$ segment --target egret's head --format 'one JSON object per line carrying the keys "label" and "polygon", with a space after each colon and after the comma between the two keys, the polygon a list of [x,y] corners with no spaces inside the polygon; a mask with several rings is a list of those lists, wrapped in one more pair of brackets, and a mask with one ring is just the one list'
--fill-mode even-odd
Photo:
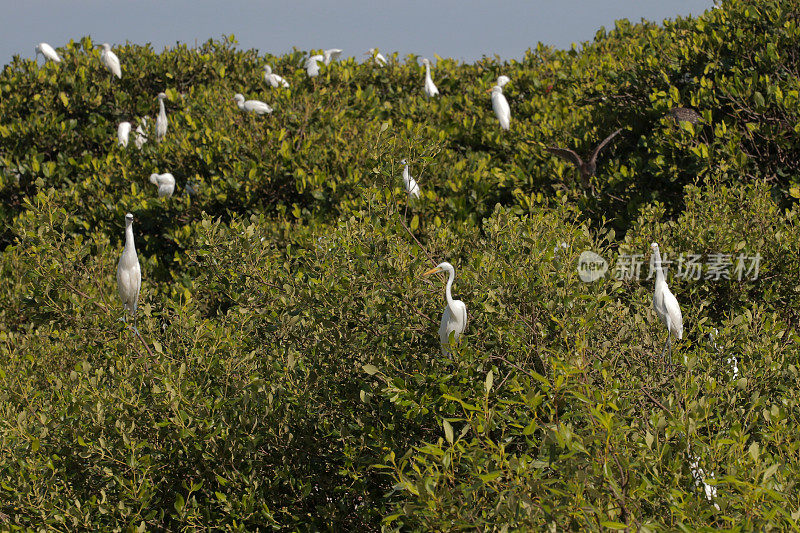
{"label": "egret's head", "polygon": [[651,245],[651,248],[654,252],[659,250],[659,245],[657,243],[653,242]]}
{"label": "egret's head", "polygon": [[100,46],[102,47],[104,51],[110,51],[111,47],[110,48],[110,44],[106,43],[104,43]]}
{"label": "egret's head", "polygon": [[167,96],[164,92],[160,92],[157,96],[158,99],[161,100],[166,99],[167,97]]}
{"label": "egret's head", "polygon": [[158,179],[159,175],[156,173],[152,173],[149,178],[149,181],[153,184],[158,184]]}
{"label": "egret's head", "polygon": [[244,97],[242,94],[238,93],[233,97],[233,100],[240,104],[243,104],[244,102]]}
{"label": "egret's head", "polygon": [[430,62],[427,58],[423,58],[422,63],[424,64],[422,65],[430,66]]}
{"label": "egret's head", "polygon": [[448,262],[443,262],[435,267],[425,272],[422,276],[425,277],[434,274],[438,272],[453,272],[454,270],[453,266]]}
{"label": "egret's head", "polygon": [[265,74],[271,74],[272,72],[271,66],[269,65],[265,65],[263,68]]}
{"label": "egret's head", "polygon": [[402,159],[399,164],[406,165],[408,164],[406,159]]}
{"label": "egret's head", "polygon": [[509,77],[504,75],[502,75],[498,77],[496,85],[502,87],[511,81]]}
{"label": "egret's head", "polygon": [[40,43],[35,46],[35,51],[37,55],[41,53],[42,48],[41,47],[41,43]]}
{"label": "egret's head", "polygon": [[126,227],[131,225],[133,221],[134,216],[130,213],[127,213],[125,217],[125,219]]}

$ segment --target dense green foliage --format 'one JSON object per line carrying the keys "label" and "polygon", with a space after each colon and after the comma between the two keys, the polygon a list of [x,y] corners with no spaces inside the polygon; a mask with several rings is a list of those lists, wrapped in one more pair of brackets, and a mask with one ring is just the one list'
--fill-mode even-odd
{"label": "dense green foliage", "polygon": [[[799,364],[800,230],[796,200],[800,195],[800,4],[733,1],[700,17],[655,24],[621,21],[578,49],[561,51],[539,46],[518,62],[486,58],[471,65],[439,58],[432,73],[442,96],[428,100],[422,93],[423,70],[413,56],[381,68],[349,59],[323,67],[318,79],[306,79],[300,52],[278,57],[235,49],[233,39],[157,52],[138,44],[116,47],[124,77],[108,76],[89,37],[59,49],[63,63],[41,65],[15,57],[0,79],[0,529],[125,530],[227,529],[351,530],[797,529],[800,516]],[[666,255],[761,254],[758,277],[694,280],[671,275],[669,282],[683,309],[685,331],[668,366],[658,358],[666,333],[652,308],[653,279],[646,279],[649,243],[658,241]],[[452,359],[441,355],[436,331],[443,304],[441,279],[420,280],[420,274],[443,259],[456,265],[455,295],[467,304],[471,322]],[[122,322],[114,272],[121,251],[124,213],[131,211],[143,278],[137,336]],[[169,128],[165,142],[123,148],[115,142],[118,122],[156,116],[159,91],[166,91]],[[581,282],[576,267],[583,250],[593,250],[617,265],[628,254],[643,254],[643,277]],[[625,130],[605,151],[588,187],[543,147],[556,143],[584,153],[619,126]],[[513,111],[510,132],[499,129],[486,90],[501,73],[513,80],[504,90]],[[276,111],[264,118],[241,114],[231,99],[236,92],[268,102]],[[151,172],[172,172],[179,182],[175,197],[160,200],[147,178]],[[405,157],[423,196],[409,201],[400,178]],[[265,62],[292,84],[290,89],[269,89],[261,76]],[[695,108],[703,118],[695,125],[670,119],[667,110],[680,106]],[[693,460],[717,492],[711,500],[692,474]]]}

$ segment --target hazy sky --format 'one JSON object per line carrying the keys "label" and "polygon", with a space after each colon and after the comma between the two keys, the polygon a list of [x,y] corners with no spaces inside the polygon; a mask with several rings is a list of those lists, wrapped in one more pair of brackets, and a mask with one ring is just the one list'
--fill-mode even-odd
{"label": "hazy sky", "polygon": [[541,42],[561,48],[593,38],[600,26],[611,28],[615,19],[626,18],[637,23],[642,18],[659,22],[666,18],[699,14],[713,5],[712,0],[407,0],[400,2],[349,0],[325,2],[317,0],[269,1],[145,0],[112,1],[0,0],[0,61],[6,65],[14,54],[33,58],[35,44],[43,40],[56,47],[89,34],[95,42],[152,44],[157,51],[178,41],[192,44],[232,33],[238,38],[240,48],[257,48],[262,52],[283,53],[295,46],[301,49],[322,48],[342,48],[345,55],[361,56],[368,48],[378,47],[385,52],[416,53],[427,56],[439,55],[469,61],[496,54],[505,59],[520,58],[525,50]]}

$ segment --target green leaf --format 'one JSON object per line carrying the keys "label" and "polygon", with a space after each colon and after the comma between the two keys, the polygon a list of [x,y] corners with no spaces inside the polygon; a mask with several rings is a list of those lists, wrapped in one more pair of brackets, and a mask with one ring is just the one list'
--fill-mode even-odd
{"label": "green leaf", "polygon": [[362,368],[366,373],[370,375],[374,375],[379,372],[378,368],[371,364],[366,364],[362,366]]}
{"label": "green leaf", "polygon": [[59,92],[59,97],[63,105],[68,108],[69,106],[69,101],[67,95],[63,92]]}
{"label": "green leaf", "polygon": [[453,429],[450,423],[450,422],[445,419],[443,419],[443,426],[446,440],[451,444],[453,444],[454,440]]}
{"label": "green leaf", "polygon": [[491,391],[493,384],[494,378],[493,371],[491,370],[490,369],[486,376],[484,386],[485,384],[485,389],[487,394]]}
{"label": "green leaf", "polygon": [[419,226],[419,216],[415,214],[411,221],[410,225],[410,229],[413,231],[417,230]]}
{"label": "green leaf", "polygon": [[626,524],[618,522],[607,521],[603,521],[602,523],[601,521],[601,526],[605,527],[610,529],[619,530],[627,529],[628,527]]}
{"label": "green leaf", "polygon": [[181,514],[181,512],[185,506],[185,501],[183,497],[180,493],[176,493],[176,498],[174,503],[174,507],[177,512]]}

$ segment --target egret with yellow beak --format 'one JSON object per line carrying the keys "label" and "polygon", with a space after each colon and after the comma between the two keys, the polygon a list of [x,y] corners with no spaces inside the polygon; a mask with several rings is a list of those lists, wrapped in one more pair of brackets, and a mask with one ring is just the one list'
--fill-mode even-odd
{"label": "egret with yellow beak", "polygon": [[434,268],[424,273],[423,277],[439,272],[447,272],[449,276],[446,286],[445,295],[447,304],[443,312],[439,332],[443,355],[449,355],[450,351],[450,333],[454,334],[452,340],[454,344],[466,329],[467,321],[467,312],[465,304],[460,300],[454,300],[452,296],[451,290],[455,275],[454,267],[449,262],[442,262]]}

